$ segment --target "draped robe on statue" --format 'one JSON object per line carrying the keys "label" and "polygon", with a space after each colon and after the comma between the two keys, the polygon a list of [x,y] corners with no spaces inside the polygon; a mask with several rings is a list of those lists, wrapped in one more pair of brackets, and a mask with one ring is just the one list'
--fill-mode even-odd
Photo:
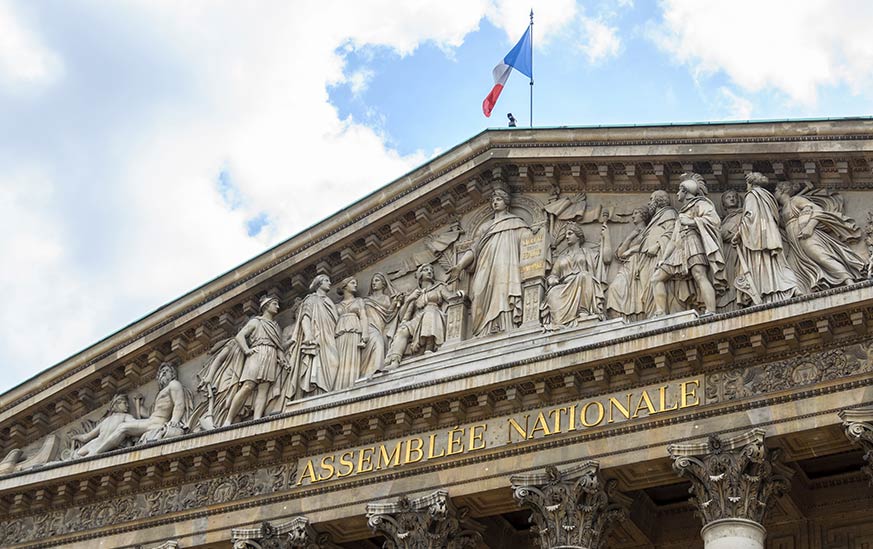
{"label": "draped robe on statue", "polygon": [[743,208],[735,208],[727,211],[721,223],[721,230],[723,245],[723,249],[725,264],[725,277],[728,282],[728,286],[723,294],[720,295],[717,302],[719,308],[729,307],[737,301],[737,292],[733,283],[736,279],[738,266],[738,258],[736,246],[730,243],[737,231],[742,218],[743,212]]}
{"label": "draped robe on statue", "polygon": [[[664,258],[661,268],[671,276],[691,281],[691,268],[696,265],[705,265],[710,281],[718,293],[728,285],[724,275],[725,264],[721,246],[720,219],[712,202],[702,196],[695,196],[686,202],[679,212],[680,218],[676,221],[672,238],[675,247],[669,257]],[[680,284],[676,289],[679,302],[686,302],[691,299],[694,289],[694,284]],[[694,222],[692,226],[681,225],[681,216],[690,217]]]}
{"label": "draped robe on statue", "polygon": [[602,314],[604,295],[601,279],[598,271],[602,271],[599,251],[581,247],[572,247],[556,259],[550,274],[558,278],[558,283],[550,288],[541,307],[541,318],[544,326],[554,328],[575,326],[580,317]]}
{"label": "draped robe on statue", "polygon": [[[295,395],[304,396],[315,391],[326,392],[334,389],[339,366],[339,357],[335,337],[338,315],[334,302],[328,297],[312,293],[305,298],[300,307],[297,320],[291,338],[292,348],[289,359],[291,369],[284,385],[284,394],[287,399],[294,399]],[[306,318],[310,320],[314,346],[305,341],[303,323]]]}
{"label": "draped robe on statue", "polygon": [[[827,210],[815,202],[817,198],[826,205],[834,207],[825,199],[800,194],[791,197],[781,210],[788,248],[788,260],[797,275],[800,286],[804,292],[816,291],[831,286],[837,286],[851,281],[863,279],[865,261],[845,243],[860,239],[861,232],[854,221],[835,209]],[[800,237],[801,230],[812,220],[817,222],[812,235],[805,239]],[[815,255],[826,259],[827,263],[816,260]]]}
{"label": "draped robe on statue", "polygon": [[742,262],[738,267],[735,280],[739,304],[746,305],[757,302],[766,303],[788,299],[795,294],[797,287],[797,279],[793,271],[788,265],[783,250],[783,244],[778,223],[779,210],[775,198],[765,189],[758,187],[752,187],[745,196],[743,215],[739,225],[740,246],[736,250],[738,257],[744,260],[748,272],[743,272]]}
{"label": "draped robe on statue", "polygon": [[[642,235],[641,253],[639,260],[638,275],[643,287],[643,291],[641,299],[644,310],[647,315],[652,315],[655,310],[651,281],[656,265],[663,257],[663,253],[673,233],[674,226],[677,222],[678,212],[673,208],[668,206],[660,209],[653,215]],[[668,312],[676,312],[682,309],[681,304],[676,303],[674,286],[686,283],[678,281],[666,281],[668,300]],[[648,251],[654,251],[655,255],[650,255]]]}
{"label": "draped robe on statue", "polygon": [[393,336],[396,329],[398,312],[390,296],[384,295],[377,295],[364,298],[364,302],[368,321],[368,340],[362,353],[361,364],[361,376],[365,377],[373,375],[383,366],[390,340]]}
{"label": "draped robe on statue", "polygon": [[522,317],[522,291],[520,265],[520,246],[523,236],[530,230],[526,222],[513,213],[498,214],[485,231],[477,239],[472,249],[475,259],[473,276],[471,286],[473,334],[478,335],[506,330],[512,325],[520,324]]}

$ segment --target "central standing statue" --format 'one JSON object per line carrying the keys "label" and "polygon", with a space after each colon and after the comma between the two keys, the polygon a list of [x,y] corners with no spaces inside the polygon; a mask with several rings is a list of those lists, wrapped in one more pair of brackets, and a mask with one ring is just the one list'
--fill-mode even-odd
{"label": "central standing statue", "polygon": [[531,231],[528,224],[520,217],[510,212],[510,194],[502,189],[496,189],[491,196],[491,206],[494,213],[492,221],[481,228],[477,232],[473,245],[449,271],[450,280],[456,279],[461,272],[472,267],[474,272],[470,289],[472,304],[472,326],[475,337],[502,332],[521,324],[523,314],[522,301],[522,282],[520,266],[520,246],[523,236]]}
{"label": "central standing statue", "polygon": [[[698,300],[704,304],[705,314],[713,314],[716,310],[716,291],[727,286],[724,274],[725,265],[721,247],[720,220],[713,203],[706,197],[707,191],[705,180],[698,173],[682,174],[677,197],[683,203],[670,240],[664,252],[664,259],[660,261],[652,277],[652,283],[655,306],[654,316],[666,315],[667,299],[666,282],[673,279],[691,280]],[[688,285],[680,285],[679,291],[689,294],[676,296],[684,303],[691,297]]]}

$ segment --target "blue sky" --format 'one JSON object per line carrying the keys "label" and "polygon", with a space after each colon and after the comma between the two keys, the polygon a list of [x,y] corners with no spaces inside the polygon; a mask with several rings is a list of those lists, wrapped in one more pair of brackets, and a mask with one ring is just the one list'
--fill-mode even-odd
{"label": "blue sky", "polygon": [[491,71],[524,32],[531,6],[534,10],[535,121],[538,127],[869,115],[873,88],[873,4],[865,1],[634,0],[412,0],[408,1],[272,0],[250,3],[229,0],[23,1],[0,2],[0,254],[8,268],[0,270],[0,363],[3,367],[2,392],[190,290],[241,263],[485,129],[505,126],[505,112],[513,112],[522,126],[528,125],[528,83],[520,73],[513,74],[490,120],[481,115],[481,102],[492,86]]}

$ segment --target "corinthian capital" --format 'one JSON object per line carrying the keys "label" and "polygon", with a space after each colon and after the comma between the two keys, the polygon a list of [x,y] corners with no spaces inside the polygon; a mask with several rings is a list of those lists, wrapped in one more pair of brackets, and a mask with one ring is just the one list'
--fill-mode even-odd
{"label": "corinthian capital", "polygon": [[456,508],[445,490],[438,490],[429,495],[411,500],[403,496],[396,502],[367,504],[368,523],[373,531],[385,537],[387,541],[383,547],[389,549],[475,549],[482,540],[482,526],[467,518],[467,508]]}
{"label": "corinthian capital", "polygon": [[764,430],[755,429],[732,438],[720,439],[714,436],[703,443],[669,445],[668,450],[674,461],[673,468],[680,475],[690,480],[692,500],[705,525],[721,519],[746,519],[761,524],[769,504],[789,490],[792,471],[780,463],[781,450],[768,450],[764,444]]}
{"label": "corinthian capital", "polygon": [[543,549],[568,548],[600,549],[604,546],[609,530],[616,520],[623,520],[626,516],[627,499],[615,491],[615,481],[603,482],[599,474],[599,462],[588,461],[562,471],[550,465],[542,472],[514,475],[511,480],[514,496],[521,506],[532,511],[530,521]]}
{"label": "corinthian capital", "polygon": [[853,443],[862,448],[865,452],[863,458],[867,464],[863,469],[870,477],[871,484],[873,484],[873,407],[853,409],[840,411],[839,415],[842,420],[846,435]]}
{"label": "corinthian capital", "polygon": [[265,521],[257,528],[233,528],[231,540],[235,549],[339,549],[337,545],[331,543],[329,534],[319,534],[312,526],[306,517],[299,516],[276,527]]}

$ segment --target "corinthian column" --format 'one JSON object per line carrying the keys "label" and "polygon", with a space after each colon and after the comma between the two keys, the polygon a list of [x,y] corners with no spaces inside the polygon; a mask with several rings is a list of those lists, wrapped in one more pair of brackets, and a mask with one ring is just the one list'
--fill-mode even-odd
{"label": "corinthian column", "polygon": [[744,434],[725,439],[711,437],[704,443],[671,445],[667,448],[674,461],[673,468],[680,475],[691,480],[691,500],[704,524],[702,531],[705,549],[763,549],[766,533],[762,524],[769,505],[789,489],[792,472],[779,462],[781,451],[768,450],[764,444],[764,430],[754,429]]}
{"label": "corinthian column", "polygon": [[329,534],[320,534],[312,526],[306,517],[298,516],[287,522],[274,526],[267,522],[262,523],[258,528],[233,528],[231,538],[234,549],[339,549],[339,547],[331,542]]}
{"label": "corinthian column", "polygon": [[625,498],[614,490],[616,481],[603,482],[599,474],[599,462],[588,461],[561,471],[551,465],[542,472],[514,475],[511,479],[514,496],[521,506],[532,511],[531,519],[534,534],[539,536],[540,548],[545,549],[602,549],[610,529],[616,520],[623,520],[627,515]]}
{"label": "corinthian column", "polygon": [[868,408],[852,409],[842,411],[838,414],[842,420],[846,435],[854,444],[862,448],[865,452],[863,458],[867,464],[862,470],[871,478],[871,484],[873,484],[873,406]]}
{"label": "corinthian column", "polygon": [[403,496],[396,502],[367,504],[368,523],[372,530],[386,538],[384,549],[475,549],[482,540],[483,527],[468,518],[467,508],[457,508],[444,490],[438,490],[427,496],[411,500]]}

